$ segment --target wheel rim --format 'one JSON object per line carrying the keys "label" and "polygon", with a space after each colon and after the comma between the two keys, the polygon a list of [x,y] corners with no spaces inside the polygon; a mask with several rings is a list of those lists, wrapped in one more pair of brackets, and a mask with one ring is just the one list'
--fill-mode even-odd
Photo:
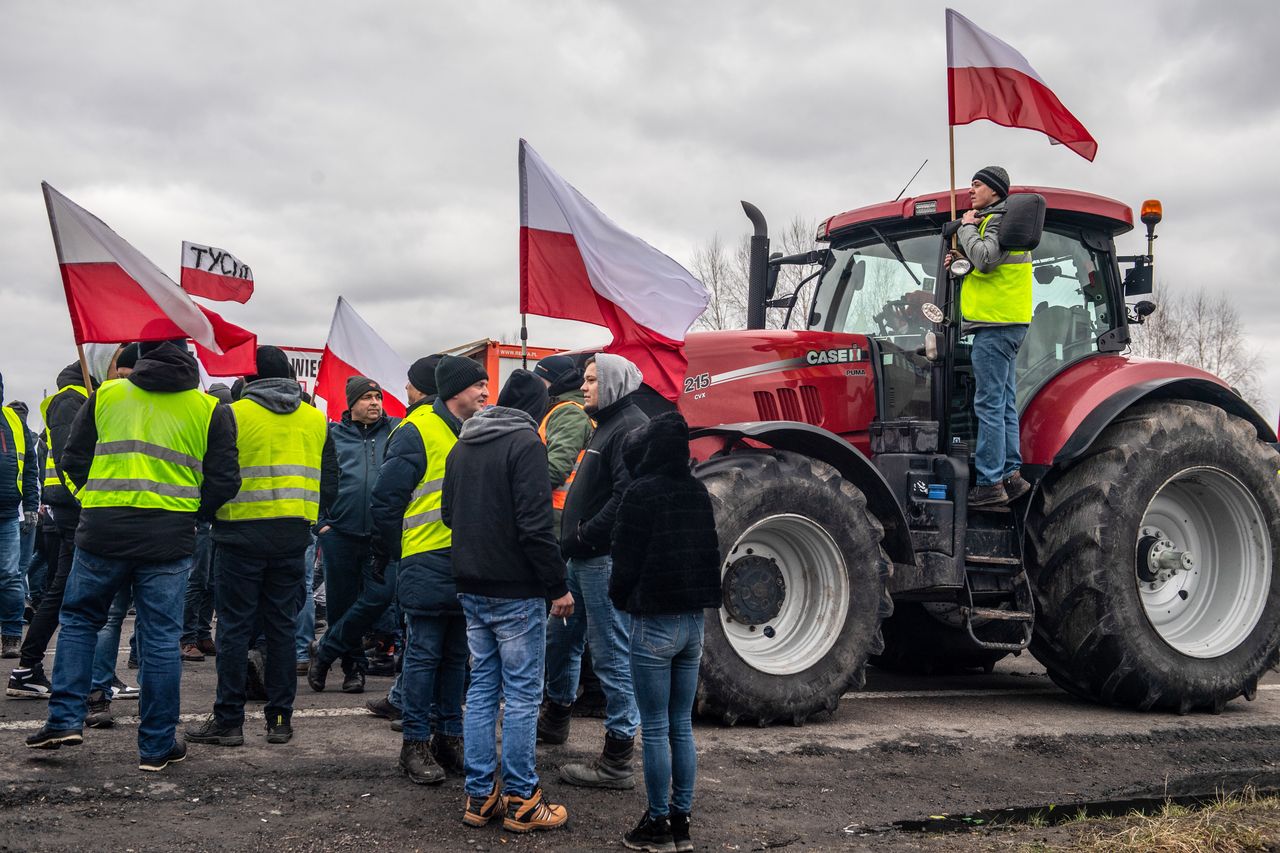
{"label": "wheel rim", "polygon": [[1265,516],[1251,493],[1237,478],[1217,468],[1197,467],[1178,473],[1159,489],[1148,506],[1139,529],[1135,577],[1146,616],[1161,638],[1177,651],[1194,658],[1208,659],[1223,656],[1240,645],[1256,627],[1264,611],[1271,580],[1272,558]]}
{"label": "wheel rim", "polygon": [[[767,600],[772,591],[755,597],[756,607],[743,607],[742,600],[751,600],[750,592],[725,588],[725,605],[719,612],[724,632],[735,652],[754,669],[774,675],[790,675],[804,671],[819,662],[834,645],[842,630],[849,610],[849,583],[843,555],[831,535],[822,526],[801,515],[785,514],[767,517],[755,523],[737,540],[722,568],[722,576],[731,584],[739,574],[733,571],[738,561],[772,560],[775,569],[767,574],[758,570],[740,574],[758,581],[780,576],[784,590],[780,601]],[[764,623],[751,625],[734,617],[733,611],[777,613]],[[734,606],[727,606],[733,596]]]}

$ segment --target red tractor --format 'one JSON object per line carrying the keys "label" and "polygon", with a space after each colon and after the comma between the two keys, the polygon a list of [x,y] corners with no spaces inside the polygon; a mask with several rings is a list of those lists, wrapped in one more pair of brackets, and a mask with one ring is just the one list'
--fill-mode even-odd
{"label": "red tractor", "polygon": [[[884,203],[831,217],[816,235],[828,248],[789,257],[769,256],[767,230],[758,209],[743,203],[754,225],[748,330],[693,334],[687,340],[689,369],[679,406],[693,428],[697,473],[713,495],[723,555],[723,606],[708,615],[698,710],[727,721],[802,722],[863,685],[867,662],[890,668],[986,667],[1028,647],[1065,691],[1099,702],[1145,709],[1220,711],[1234,697],[1253,698],[1259,677],[1280,657],[1280,586],[1273,553],[1280,540],[1280,460],[1272,427],[1223,380],[1190,366],[1129,357],[1130,328],[1155,309],[1149,301],[1128,307],[1124,297],[1150,293],[1156,202],[1144,206],[1148,254],[1119,258],[1113,240],[1134,226],[1130,207],[1104,197],[1062,189],[1017,187],[1011,195],[1006,231],[1034,241],[1034,318],[1017,360],[1023,475],[1035,484],[1032,493],[1008,508],[967,508],[976,431],[969,339],[961,335],[958,298],[964,265],[942,266],[951,231],[948,193]],[[780,266],[818,265],[811,304],[772,293]],[[805,330],[764,330],[765,307],[806,311]]]}

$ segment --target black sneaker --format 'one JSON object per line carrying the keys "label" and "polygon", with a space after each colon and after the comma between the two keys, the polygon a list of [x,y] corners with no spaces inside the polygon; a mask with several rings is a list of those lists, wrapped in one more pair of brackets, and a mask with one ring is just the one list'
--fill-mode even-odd
{"label": "black sneaker", "polygon": [[1002,482],[989,485],[976,485],[970,490],[967,503],[969,507],[1000,506],[1008,503],[1009,499]]}
{"label": "black sneaker", "polygon": [[290,741],[293,733],[290,720],[282,715],[276,714],[268,718],[266,726],[267,730],[266,741],[272,744],[284,744]]}
{"label": "black sneaker", "polygon": [[88,712],[84,724],[91,728],[111,728],[115,724],[111,712],[111,699],[106,697],[101,690],[94,690],[88,695]]}
{"label": "black sneaker", "polygon": [[170,751],[162,756],[151,758],[140,758],[139,769],[143,771],[156,772],[163,770],[170,764],[181,762],[186,758],[187,752],[185,745],[179,741],[175,741],[174,745]]}
{"label": "black sneaker", "polygon": [[640,821],[634,829],[624,835],[623,841],[626,848],[653,853],[674,853],[676,848],[667,817],[652,818],[646,810]]}
{"label": "black sneaker", "polygon": [[51,685],[45,675],[41,664],[37,664],[29,668],[16,668],[11,672],[6,689],[6,695],[17,698],[40,699],[48,699],[51,693]]}
{"label": "black sneaker", "polygon": [[82,732],[74,729],[62,730],[51,729],[46,724],[36,733],[26,738],[25,742],[28,747],[34,749],[57,750],[63,745],[70,746],[80,745],[83,741]]}
{"label": "black sneaker", "polygon": [[686,813],[677,812],[673,810],[669,817],[669,823],[676,851],[680,853],[688,853],[695,849],[690,836],[690,826],[691,816]]}
{"label": "black sneaker", "polygon": [[375,700],[368,700],[365,704],[366,709],[372,714],[377,717],[392,721],[402,719],[402,714],[401,710],[391,703],[387,697],[383,697]]}
{"label": "black sneaker", "polygon": [[343,693],[356,694],[363,693],[365,686],[365,673],[357,669],[345,675],[341,688]]}
{"label": "black sneaker", "polygon": [[224,746],[239,746],[244,744],[242,726],[224,726],[217,722],[216,715],[210,714],[202,724],[195,728],[187,727],[183,733],[183,739],[188,742],[200,744]]}
{"label": "black sneaker", "polygon": [[438,784],[446,780],[446,771],[439,766],[431,752],[427,741],[404,741],[399,759],[399,767],[410,780],[416,784]]}

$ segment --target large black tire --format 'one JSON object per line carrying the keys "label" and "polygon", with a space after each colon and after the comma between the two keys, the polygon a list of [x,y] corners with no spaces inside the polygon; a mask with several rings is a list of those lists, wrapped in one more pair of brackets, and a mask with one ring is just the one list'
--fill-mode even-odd
{"label": "large black tire", "polygon": [[[945,674],[974,670],[990,672],[996,663],[1009,653],[974,648],[967,632],[931,613],[925,604],[918,602],[897,602],[892,617],[884,621],[882,628],[885,648],[882,653],[871,657],[870,663],[880,669],[895,672],[926,675]],[[1003,627],[993,626],[1003,634],[990,638],[1017,643],[1022,630],[1016,622]]]}
{"label": "large black tire", "polygon": [[[1200,709],[1218,712],[1237,695],[1253,699],[1259,678],[1280,657],[1280,580],[1273,550],[1280,541],[1280,454],[1259,440],[1254,427],[1214,406],[1193,401],[1154,401],[1140,404],[1125,412],[1104,431],[1084,455],[1063,472],[1049,476],[1034,501],[1027,525],[1027,568],[1036,596],[1037,618],[1031,649],[1056,683],[1076,696],[1114,705],[1188,713]],[[1196,569],[1153,581],[1143,549],[1150,547],[1153,519],[1170,516],[1161,501],[1183,493],[1211,508],[1215,493],[1254,507],[1253,523],[1208,525],[1201,542],[1221,543],[1196,556]],[[1216,620],[1216,634],[1206,627],[1203,650],[1189,644],[1198,634],[1179,635],[1154,623],[1174,611],[1151,607],[1151,596],[1161,595],[1166,583],[1196,584],[1194,597],[1173,588],[1182,602],[1214,601],[1213,589],[1232,591],[1232,584],[1213,578],[1255,577],[1255,595],[1221,594],[1253,614]],[[1231,553],[1254,554],[1254,560],[1213,559]],[[1183,513],[1194,529],[1195,510]]]}
{"label": "large black tire", "polygon": [[[764,725],[780,720],[798,725],[817,712],[835,713],[841,696],[864,685],[867,657],[884,649],[879,625],[893,610],[886,583],[893,567],[881,546],[883,528],[867,509],[864,494],[829,465],[795,453],[781,451],[740,452],[703,463],[696,472],[711,494],[724,564],[726,604],[730,595],[731,577],[745,556],[771,555],[779,575],[792,578],[779,604],[778,625],[793,624],[796,629],[773,635],[767,618],[753,628],[743,619],[734,620],[728,607],[708,612],[705,623],[705,642],[696,707],[700,714],[716,717],[729,725],[745,719]],[[789,535],[829,556],[823,562],[787,558]],[[821,565],[847,593],[837,597],[813,579],[823,575],[811,565]],[[831,619],[824,640],[815,640],[821,621],[801,622],[788,621],[808,612],[832,616],[813,616],[813,620]],[[766,544],[771,536],[782,536],[783,547],[771,549]],[[800,608],[801,602],[820,602],[811,608]],[[790,649],[797,649],[797,657],[787,658]]]}

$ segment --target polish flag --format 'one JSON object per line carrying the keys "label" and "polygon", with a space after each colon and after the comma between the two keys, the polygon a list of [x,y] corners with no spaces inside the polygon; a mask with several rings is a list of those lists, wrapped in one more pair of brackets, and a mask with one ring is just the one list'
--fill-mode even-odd
{"label": "polish flag", "polygon": [[321,357],[316,383],[316,395],[326,401],[328,418],[337,421],[347,409],[345,390],[347,379],[356,374],[375,380],[382,386],[384,411],[390,416],[402,417],[405,413],[404,387],[407,381],[408,364],[375,332],[343,297],[338,298],[327,342]]}
{"label": "polish flag", "polygon": [[253,270],[228,252],[218,248],[184,241],[182,245],[182,263],[180,285],[188,294],[218,301],[234,301],[242,304],[248,301],[254,292]]}
{"label": "polish flag", "polygon": [[674,260],[620,228],[548,166],[523,139],[519,145],[521,204],[520,260],[520,312],[580,321],[608,327],[615,338],[605,350],[628,358],[639,367],[647,384],[673,402],[681,391],[687,366],[683,343],[689,329],[708,304],[709,294],[701,282]]}
{"label": "polish flag", "polygon": [[203,306],[197,306],[213,326],[215,336],[222,349],[222,353],[216,353],[202,346],[199,342],[195,343],[199,361],[208,375],[220,377],[240,377],[256,374],[256,360],[257,338],[255,334],[233,324]]}
{"label": "polish flag", "polygon": [[1038,130],[1091,162],[1097,154],[1097,143],[1077,118],[1068,111],[1021,54],[1008,44],[978,27],[958,12],[946,9],[946,24],[948,71],[949,125],[964,125],[983,118],[1004,126]]}

